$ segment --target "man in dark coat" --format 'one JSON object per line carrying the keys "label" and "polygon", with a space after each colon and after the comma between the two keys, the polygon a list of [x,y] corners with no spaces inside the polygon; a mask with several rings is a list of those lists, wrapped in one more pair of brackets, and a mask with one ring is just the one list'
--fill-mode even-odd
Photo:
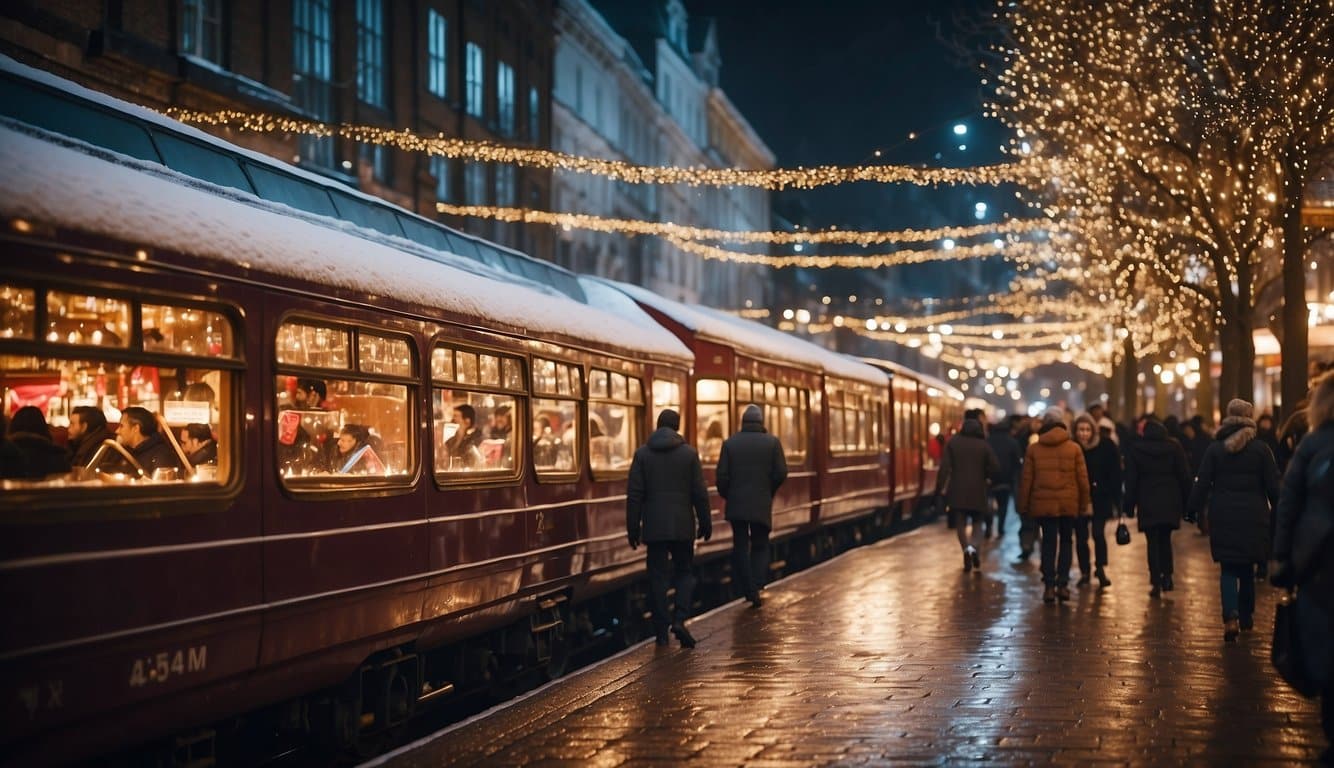
{"label": "man in dark coat", "polygon": [[115,439],[109,429],[105,415],[100,409],[90,406],[78,406],[72,410],[67,434],[72,455],[71,464],[76,467],[86,467],[106,439]]}
{"label": "man in dark coat", "polygon": [[124,409],[117,433],[117,439],[131,454],[142,469],[145,477],[152,478],[157,469],[169,469],[178,474],[182,469],[175,450],[164,437],[152,412],[142,407],[134,406]]}
{"label": "man in dark coat", "polygon": [[[974,418],[964,419],[960,432],[950,438],[943,452],[935,490],[937,494],[944,492],[946,501],[955,517],[957,535],[963,553],[965,573],[981,566],[979,548],[981,528],[989,513],[989,481],[999,473],[999,461],[987,441],[980,421]],[[971,519],[972,525],[970,538],[968,525]]]}
{"label": "man in dark coat", "polygon": [[23,476],[30,479],[41,479],[49,475],[66,473],[70,470],[70,454],[64,447],[55,444],[52,440],[49,427],[41,410],[30,405],[21,408],[16,412],[8,427],[8,440],[23,453],[25,470]]}
{"label": "man in dark coat", "polygon": [[762,410],[752,403],[743,413],[741,430],[724,441],[721,447],[716,473],[717,486],[720,496],[726,500],[725,517],[731,525],[733,533],[733,578],[753,607],[761,607],[759,591],[764,585],[768,569],[768,539],[772,524],[772,498],[787,476],[787,465],[780,441],[765,431]]}
{"label": "man in dark coat", "polygon": [[[658,417],[656,430],[634,454],[627,485],[627,533],[631,548],[637,548],[641,541],[647,545],[647,565],[653,604],[653,616],[658,646],[668,644],[668,626],[684,647],[694,647],[695,640],[685,627],[685,620],[691,609],[695,579],[692,572],[694,538],[710,539],[711,535],[709,499],[698,454],[679,434],[680,415],[672,409],[664,409]],[[669,612],[667,590],[675,585],[675,615]]]}
{"label": "man in dark coat", "polygon": [[1101,589],[1112,585],[1104,570],[1109,560],[1105,532],[1106,524],[1121,501],[1122,491],[1121,455],[1110,436],[1114,431],[1102,428],[1094,421],[1091,415],[1086,414],[1075,418],[1075,437],[1083,449],[1089,480],[1092,506],[1091,514],[1077,519],[1076,542],[1076,554],[1081,570],[1080,586],[1090,582],[1090,556],[1088,542],[1090,535],[1093,541],[1094,573]]}
{"label": "man in dark coat", "polygon": [[991,495],[996,505],[996,535],[999,540],[1004,536],[1006,519],[1014,486],[1017,482],[1022,467],[1023,451],[1012,433],[1015,419],[1009,419],[996,425],[988,434],[987,441],[997,458],[999,466],[998,474],[992,478]]}
{"label": "man in dark coat", "polygon": [[1126,454],[1124,504],[1127,515],[1138,515],[1138,529],[1146,535],[1151,588],[1150,596],[1156,598],[1164,591],[1172,591],[1174,565],[1171,544],[1171,532],[1179,527],[1190,492],[1192,480],[1186,455],[1181,445],[1169,437],[1163,423],[1149,416],[1144,423],[1142,436],[1132,444]]}
{"label": "man in dark coat", "polygon": [[1252,404],[1239,398],[1228,402],[1225,418],[1216,435],[1216,439],[1204,454],[1190,499],[1189,510],[1199,517],[1201,528],[1210,534],[1212,559],[1220,564],[1222,571],[1220,582],[1225,641],[1234,641],[1241,629],[1252,629],[1255,603],[1254,564],[1267,559],[1272,509],[1277,506],[1280,487],[1275,460],[1269,448],[1258,439]]}

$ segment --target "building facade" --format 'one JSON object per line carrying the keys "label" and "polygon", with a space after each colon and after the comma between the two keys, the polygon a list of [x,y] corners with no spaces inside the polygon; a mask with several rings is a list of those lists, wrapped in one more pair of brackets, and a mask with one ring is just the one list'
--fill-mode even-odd
{"label": "building facade", "polygon": [[[316,121],[411,129],[419,133],[549,147],[553,0],[65,0],[59,3],[16,0],[0,5],[0,52],[108,94],[156,109],[238,110],[299,117]],[[436,201],[546,208],[550,202],[551,172],[536,169],[456,162],[343,139],[220,130],[215,132],[236,143],[338,179],[427,216],[436,216]],[[449,224],[545,258],[552,258],[555,243],[550,228],[447,219]]]}
{"label": "building facade", "polygon": [[[648,165],[773,168],[774,156],[717,85],[721,61],[711,21],[689,19],[680,0],[625,1],[610,0],[557,0],[552,142],[561,151]],[[769,268],[708,261],[659,239],[573,230],[559,233],[558,261],[570,268],[634,282],[674,299],[732,309],[767,304],[771,276]],[[632,218],[738,230],[770,230],[770,196],[765,190],[635,185],[558,171],[552,184],[556,210],[622,218]]]}

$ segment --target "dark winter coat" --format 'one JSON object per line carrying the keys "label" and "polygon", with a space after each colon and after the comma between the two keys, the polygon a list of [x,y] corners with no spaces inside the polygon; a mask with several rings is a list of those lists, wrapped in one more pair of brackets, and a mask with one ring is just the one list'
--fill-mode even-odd
{"label": "dark winter coat", "polygon": [[1091,502],[1087,469],[1082,450],[1071,438],[1064,424],[1056,423],[1042,426],[1037,441],[1028,446],[1024,461],[1019,494],[1016,498],[1016,507],[1021,514],[1033,517],[1075,517],[1085,514]]}
{"label": "dark winter coat", "polygon": [[718,493],[726,500],[725,518],[730,521],[754,522],[772,528],[772,497],[785,480],[788,472],[784,452],[779,440],[764,430],[762,413],[758,407],[751,405],[743,414],[741,430],[724,441],[721,448],[716,473]]}
{"label": "dark winter coat", "polygon": [[989,480],[999,474],[999,460],[985,438],[981,423],[974,419],[966,419],[959,433],[950,438],[944,449],[936,486],[937,494],[945,489],[947,503],[951,509],[985,513],[989,508]]}
{"label": "dark winter coat", "polygon": [[1181,445],[1168,437],[1165,427],[1160,422],[1150,421],[1145,425],[1143,436],[1134,443],[1126,454],[1124,504],[1127,514],[1137,514],[1139,531],[1162,526],[1179,528],[1190,492],[1192,479],[1189,471],[1188,460]]}
{"label": "dark winter coat", "polygon": [[695,537],[697,523],[701,534],[711,533],[709,499],[698,454],[676,431],[667,426],[656,430],[634,454],[628,480],[626,513],[628,534],[631,539],[649,542],[692,541]]}
{"label": "dark winter coat", "polygon": [[1189,500],[1189,509],[1200,517],[1201,523],[1209,532],[1213,559],[1221,563],[1240,564],[1266,561],[1268,556],[1271,509],[1278,504],[1279,482],[1275,460],[1269,448],[1257,439],[1254,420],[1240,417],[1228,417],[1222,424],[1213,443],[1205,453]]}
{"label": "dark winter coat", "polygon": [[62,474],[70,471],[70,457],[67,449],[55,444],[48,436],[25,432],[14,432],[9,435],[10,442],[24,455],[24,477],[38,479],[54,474]]}
{"label": "dark winter coat", "polygon": [[168,468],[180,471],[181,465],[174,448],[166,441],[161,432],[156,432],[144,440],[130,452],[142,468],[146,476],[151,478],[155,470],[159,468]]}
{"label": "dark winter coat", "polygon": [[215,441],[210,440],[206,443],[198,450],[193,453],[189,454],[188,458],[192,466],[217,464],[217,451],[218,447]]}
{"label": "dark winter coat", "polygon": [[101,426],[85,432],[78,440],[71,443],[73,454],[71,461],[72,466],[86,467],[106,439],[114,439],[114,436],[106,426]]}
{"label": "dark winter coat", "polygon": [[1282,481],[1282,488],[1278,508],[1273,552],[1276,560],[1289,563],[1294,570],[1298,584],[1306,584],[1317,578],[1334,576],[1334,555],[1334,495],[1328,491],[1331,485],[1330,474],[1334,472],[1334,421],[1327,421],[1315,430],[1308,432],[1298,445]]}
{"label": "dark winter coat", "polygon": [[988,433],[987,442],[995,454],[999,464],[999,470],[992,483],[992,491],[1010,491],[1018,481],[1023,459],[1023,451],[1018,441],[1008,431],[998,428]]}
{"label": "dark winter coat", "polygon": [[1096,434],[1092,445],[1084,448],[1084,456],[1089,477],[1091,497],[1095,516],[1110,516],[1112,506],[1121,502],[1123,492],[1122,481],[1121,454],[1115,443]]}

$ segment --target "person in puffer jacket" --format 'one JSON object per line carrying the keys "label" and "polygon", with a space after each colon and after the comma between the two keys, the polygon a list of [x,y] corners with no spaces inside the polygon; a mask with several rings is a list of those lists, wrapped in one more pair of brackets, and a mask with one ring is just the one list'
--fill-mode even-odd
{"label": "person in puffer jacket", "polygon": [[1044,414],[1037,440],[1028,446],[1024,461],[1019,494],[1016,505],[1021,514],[1033,517],[1041,527],[1041,567],[1044,585],[1043,601],[1047,603],[1069,599],[1068,579],[1072,558],[1073,535],[1076,518],[1090,509],[1091,499],[1087,468],[1082,449],[1071,439],[1061,408],[1051,408]]}
{"label": "person in puffer jacket", "polygon": [[1125,456],[1124,506],[1127,516],[1137,516],[1139,530],[1145,534],[1152,598],[1158,598],[1163,591],[1173,591],[1174,560],[1171,544],[1171,532],[1179,527],[1191,489],[1191,478],[1187,456],[1181,445],[1169,436],[1164,424],[1151,416],[1144,420],[1142,436],[1131,445]]}
{"label": "person in puffer jacket", "polygon": [[1252,403],[1236,398],[1228,403],[1225,417],[1212,443],[1204,453],[1187,508],[1198,517],[1201,529],[1209,532],[1213,559],[1221,565],[1220,587],[1222,602],[1225,641],[1234,641],[1241,630],[1252,629],[1255,604],[1254,564],[1267,558],[1272,510],[1277,506],[1280,488],[1275,458],[1266,444],[1258,438]]}

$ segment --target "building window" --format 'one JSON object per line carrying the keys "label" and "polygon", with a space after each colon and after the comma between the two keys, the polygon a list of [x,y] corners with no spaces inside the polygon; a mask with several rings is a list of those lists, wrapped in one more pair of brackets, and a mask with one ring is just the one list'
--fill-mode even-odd
{"label": "building window", "polygon": [[183,0],[181,18],[181,52],[218,64],[222,64],[222,15],[221,10],[222,0]]}
{"label": "building window", "polygon": [[[332,77],[332,20],[329,0],[293,0],[294,32],[293,92],[295,104],[316,121],[330,121],[332,117],[331,81]],[[302,161],[325,167],[333,167],[333,139],[306,135],[300,138],[300,157]]]}
{"label": "building window", "polygon": [[485,205],[487,201],[487,165],[480,163],[470,162],[465,165],[465,196],[467,205]]}
{"label": "building window", "polygon": [[357,79],[358,98],[364,103],[381,108],[385,107],[384,70],[384,14],[382,0],[357,0],[356,11],[358,58]]}
{"label": "building window", "polygon": [[465,90],[466,100],[465,109],[468,114],[481,119],[484,115],[484,58],[482,49],[477,43],[469,42],[466,46],[466,75]]}
{"label": "building window", "polygon": [[437,200],[447,202],[451,200],[451,171],[449,158],[440,156],[432,156],[430,162],[430,170],[435,179],[435,193]]}
{"label": "building window", "polygon": [[497,62],[497,109],[498,129],[502,136],[513,136],[515,129],[515,86],[514,71],[512,67],[504,62]]}
{"label": "building window", "polygon": [[444,16],[431,8],[428,12],[428,92],[443,99],[447,97],[448,52],[447,21]]}
{"label": "building window", "polygon": [[360,150],[361,159],[363,164],[368,165],[371,169],[374,180],[382,184],[390,182],[390,171],[391,167],[388,148],[382,145],[374,144],[362,144]]}
{"label": "building window", "polygon": [[528,124],[529,138],[532,142],[536,143],[540,142],[540,99],[538,90],[536,86],[530,86],[528,93]]}
{"label": "building window", "polygon": [[512,165],[498,165],[495,170],[496,205],[501,206],[512,207],[517,204],[516,181],[516,168]]}

